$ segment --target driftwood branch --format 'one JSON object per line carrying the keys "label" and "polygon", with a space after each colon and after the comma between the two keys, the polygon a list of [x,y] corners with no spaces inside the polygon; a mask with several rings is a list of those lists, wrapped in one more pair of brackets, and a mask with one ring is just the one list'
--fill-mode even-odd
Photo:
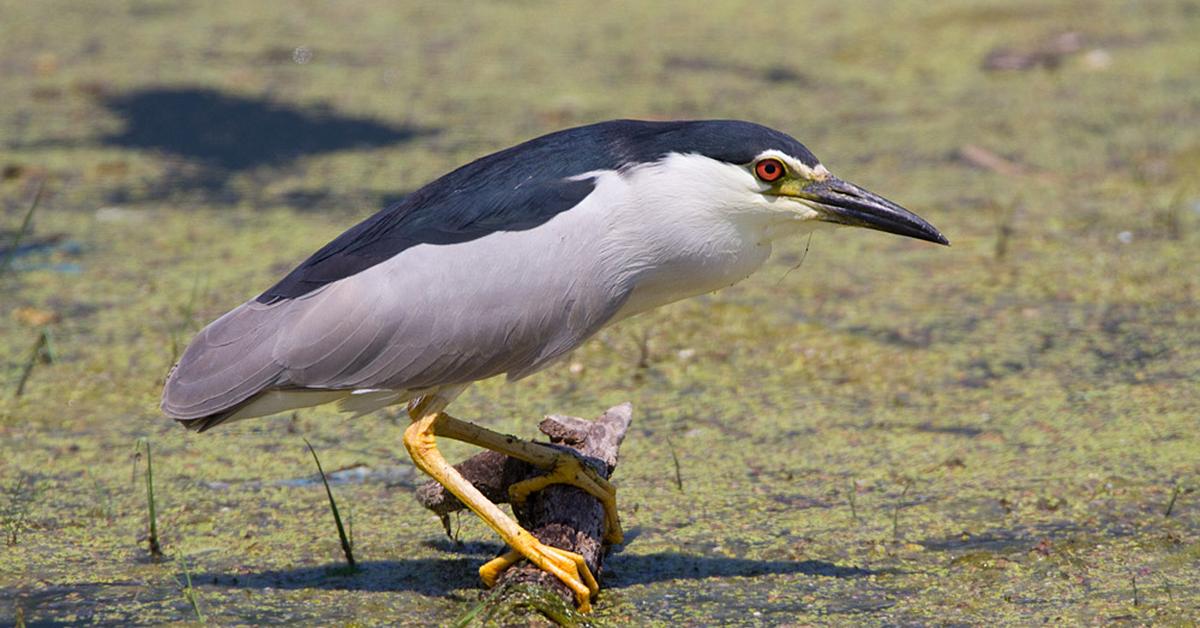
{"label": "driftwood branch", "polygon": [[[514,508],[517,522],[543,542],[581,554],[594,575],[599,579],[603,560],[608,548],[603,542],[605,512],[599,501],[576,487],[565,485],[552,485],[541,491],[531,494],[523,505]],[[618,451],[632,420],[632,406],[626,403],[610,409],[594,421],[566,416],[549,416],[538,425],[541,432],[550,438],[551,446],[574,453],[607,479],[617,465]],[[509,503],[508,488],[514,483],[544,474],[545,470],[492,451],[483,451],[454,467],[494,503]],[[530,583],[551,591],[569,604],[574,602],[572,592],[554,577],[523,561],[512,566],[500,576],[499,584]],[[417,489],[417,498],[421,504],[440,516],[449,531],[448,515],[466,507],[439,484],[431,481]]]}

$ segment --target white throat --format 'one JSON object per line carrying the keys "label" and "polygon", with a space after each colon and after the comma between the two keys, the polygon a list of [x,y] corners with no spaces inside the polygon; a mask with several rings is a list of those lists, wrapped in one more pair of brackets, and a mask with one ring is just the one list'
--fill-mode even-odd
{"label": "white throat", "polygon": [[657,162],[618,172],[589,173],[598,186],[591,197],[606,210],[607,228],[603,237],[603,253],[608,268],[618,268],[633,285],[631,296],[612,322],[678,300],[728,287],[754,273],[769,258],[774,238],[804,230],[806,223],[795,202],[770,198],[759,193],[760,185],[748,169],[697,155],[672,154]]}

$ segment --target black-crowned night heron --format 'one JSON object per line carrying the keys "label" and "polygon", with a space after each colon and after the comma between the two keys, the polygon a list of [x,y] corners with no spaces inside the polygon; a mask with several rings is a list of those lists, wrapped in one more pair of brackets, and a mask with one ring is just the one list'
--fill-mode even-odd
{"label": "black-crowned night heron", "polygon": [[646,122],[623,119],[553,133],[485,157],[454,170],[352,228],[312,255],[274,286],[211,323],[196,336],[166,380],[162,411],[198,432],[231,421],[334,402],[345,412],[361,414],[405,402],[412,420],[403,440],[416,465],[446,487],[499,534],[512,550],[480,568],[481,577],[490,586],[503,568],[524,557],[568,584],[585,610],[598,585],[578,555],[539,542],[460,476],[437,451],[435,435],[458,439],[550,469],[550,475],[513,490],[516,499],[551,482],[572,483],[601,499],[607,512],[607,541],[621,541],[613,486],[572,457],[542,445],[518,440],[451,417],[443,411],[470,383],[504,373],[513,381],[544,369],[604,328],[643,311],[734,284],[757,270],[767,259],[775,239],[831,224],[864,227],[943,244],[948,242],[931,224],[896,204],[833,176],[804,145],[784,133],[743,121]]}

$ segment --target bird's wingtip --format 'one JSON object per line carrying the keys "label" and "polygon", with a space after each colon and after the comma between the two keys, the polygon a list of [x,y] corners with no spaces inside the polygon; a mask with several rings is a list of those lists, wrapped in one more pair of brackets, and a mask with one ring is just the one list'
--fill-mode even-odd
{"label": "bird's wingtip", "polygon": [[228,412],[204,417],[189,419],[174,419],[180,424],[187,429],[198,433],[202,433],[223,422],[228,416]]}

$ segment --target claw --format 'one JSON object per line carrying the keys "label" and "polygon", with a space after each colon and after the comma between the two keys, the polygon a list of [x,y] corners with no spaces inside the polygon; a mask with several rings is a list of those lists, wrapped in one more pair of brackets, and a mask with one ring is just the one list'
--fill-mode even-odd
{"label": "claw", "polygon": [[623,534],[616,503],[616,488],[607,480],[599,475],[592,467],[581,462],[577,457],[564,452],[556,459],[554,468],[549,473],[513,484],[509,489],[510,500],[516,505],[522,504],[531,493],[541,490],[552,484],[565,484],[577,487],[601,501],[605,511],[605,530],[604,541],[610,544],[619,544],[623,542]]}
{"label": "claw", "polygon": [[574,592],[577,604],[581,612],[590,612],[590,598],[599,592],[599,586],[582,556],[576,553],[544,544],[527,532],[516,545],[516,549],[511,550],[480,567],[479,573],[484,583],[488,588],[495,586],[500,573],[525,557],[544,571],[550,572]]}
{"label": "claw", "polygon": [[515,550],[509,550],[509,551],[486,563],[480,567],[479,572],[481,579],[487,588],[491,588],[496,586],[499,575],[509,567],[525,557]]}
{"label": "claw", "polygon": [[[512,549],[481,567],[480,576],[489,587],[494,586],[500,573],[523,557],[558,578],[574,592],[579,609],[585,612],[590,610],[590,598],[598,592],[598,584],[584,560],[579,554],[544,544],[506,515],[446,461],[437,448],[435,437],[440,435],[476,445],[511,456],[542,468],[553,467],[551,474],[519,483],[510,488],[514,503],[520,503],[532,492],[553,483],[567,483],[578,487],[600,500],[605,507],[606,521],[605,541],[619,544],[623,537],[616,508],[615,489],[607,480],[573,456],[540,444],[523,442],[456,419],[442,412],[447,401],[434,395],[423,399],[409,410],[414,423],[405,430],[404,443],[417,466],[438,481],[496,531]],[[448,528],[448,521],[443,517],[443,526]]]}

